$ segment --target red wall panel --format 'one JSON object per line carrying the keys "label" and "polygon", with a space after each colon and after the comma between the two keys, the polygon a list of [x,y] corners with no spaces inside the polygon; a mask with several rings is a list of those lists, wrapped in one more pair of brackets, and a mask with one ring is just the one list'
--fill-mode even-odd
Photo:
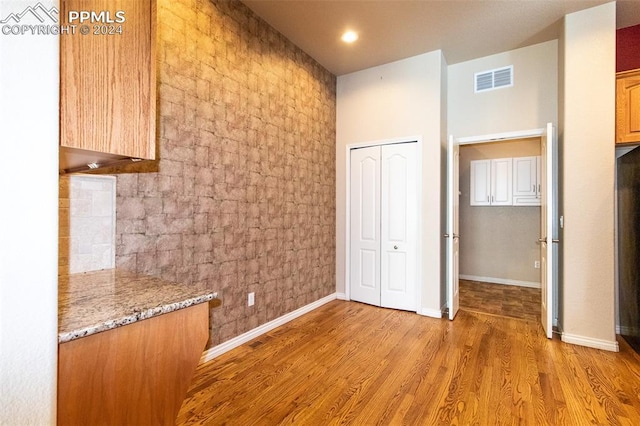
{"label": "red wall panel", "polygon": [[616,32],[617,39],[616,44],[616,72],[619,72],[633,69],[640,68],[640,25],[637,25],[620,29]]}

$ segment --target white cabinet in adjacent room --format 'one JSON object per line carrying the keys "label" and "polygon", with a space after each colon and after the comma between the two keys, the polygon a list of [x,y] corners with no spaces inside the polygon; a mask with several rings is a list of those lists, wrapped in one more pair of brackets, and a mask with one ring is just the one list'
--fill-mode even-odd
{"label": "white cabinet in adjacent room", "polygon": [[503,159],[480,160],[470,161],[471,178],[470,185],[470,205],[475,206],[509,206],[513,204],[513,165],[512,158],[501,158]]}
{"label": "white cabinet in adjacent room", "polygon": [[513,206],[540,206],[540,191],[541,187],[540,182],[540,156],[531,156],[527,157],[521,157],[513,158]]}

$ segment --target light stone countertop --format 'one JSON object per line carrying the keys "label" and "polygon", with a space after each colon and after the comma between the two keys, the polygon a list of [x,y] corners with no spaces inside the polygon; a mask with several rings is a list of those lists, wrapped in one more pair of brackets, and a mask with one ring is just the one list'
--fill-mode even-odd
{"label": "light stone countertop", "polygon": [[[187,285],[169,282],[158,278],[115,269],[59,276],[58,316],[58,342],[62,343],[170,312],[213,300],[214,292],[203,285]],[[214,306],[220,305],[220,300],[214,299]]]}

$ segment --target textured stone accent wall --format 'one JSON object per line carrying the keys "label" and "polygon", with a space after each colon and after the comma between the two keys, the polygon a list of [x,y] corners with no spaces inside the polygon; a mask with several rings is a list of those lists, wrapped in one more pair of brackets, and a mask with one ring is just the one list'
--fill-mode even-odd
{"label": "textured stone accent wall", "polygon": [[[189,284],[203,281],[219,292],[224,305],[212,311],[210,345],[215,345],[335,292],[335,77],[254,14],[239,1],[158,0],[159,159],[152,172],[117,175],[116,263],[119,267]],[[247,293],[255,291],[255,306],[247,307]]]}

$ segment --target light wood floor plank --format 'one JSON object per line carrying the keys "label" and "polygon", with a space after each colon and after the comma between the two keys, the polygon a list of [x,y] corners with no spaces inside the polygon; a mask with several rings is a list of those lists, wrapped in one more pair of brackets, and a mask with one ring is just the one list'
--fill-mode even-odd
{"label": "light wood floor plank", "polygon": [[537,322],[470,312],[460,311],[455,321],[423,317],[412,313],[379,308],[353,302],[334,301],[316,310],[200,366],[178,418],[180,425],[431,425],[446,424],[477,425],[520,424],[525,425],[640,424],[640,357],[621,341],[621,353],[613,353],[570,345],[546,338]]}

